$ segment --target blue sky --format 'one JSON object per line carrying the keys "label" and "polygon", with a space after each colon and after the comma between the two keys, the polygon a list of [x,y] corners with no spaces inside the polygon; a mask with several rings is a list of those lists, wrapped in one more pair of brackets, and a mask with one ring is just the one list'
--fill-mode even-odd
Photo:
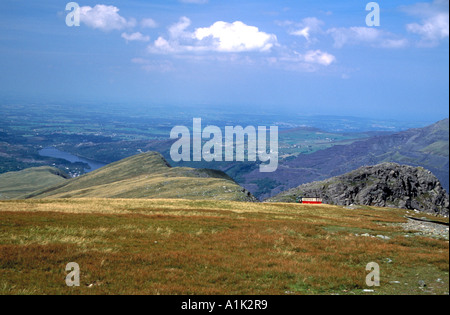
{"label": "blue sky", "polygon": [[448,0],[420,1],[379,1],[381,27],[366,26],[366,6],[369,1],[302,1],[173,0],[79,1],[81,27],[66,26],[66,1],[50,0],[35,1],[23,0],[1,0],[0,8],[0,101],[45,102],[75,103],[79,102],[132,104],[194,107],[198,105],[237,111],[245,107],[264,112],[280,112],[310,115],[346,115],[407,120],[437,120],[448,117],[449,51]]}

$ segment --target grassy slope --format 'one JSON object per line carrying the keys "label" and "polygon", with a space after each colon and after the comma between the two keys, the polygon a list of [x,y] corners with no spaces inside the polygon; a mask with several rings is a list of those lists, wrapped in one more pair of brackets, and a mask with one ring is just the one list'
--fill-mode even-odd
{"label": "grassy slope", "polygon": [[[381,270],[381,287],[375,289],[375,294],[440,294],[449,292],[449,241],[419,237],[392,224],[405,222],[404,211],[365,207],[354,211],[334,206],[313,206],[290,204],[262,204],[219,201],[96,199],[0,201],[0,294],[333,294],[364,294],[366,272],[365,267],[370,261],[379,263]],[[69,288],[65,286],[65,264],[76,261],[81,267],[81,287]],[[357,236],[362,233],[389,236],[390,240]],[[418,280],[426,280],[427,288],[419,289]]]}
{"label": "grassy slope", "polygon": [[404,132],[405,134],[410,133],[411,137],[402,147],[396,148],[391,152],[386,152],[384,161],[390,161],[394,160],[403,161],[407,163],[417,163],[413,157],[407,155],[411,152],[420,152],[441,157],[446,157],[447,159],[445,165],[435,165],[444,168],[448,168],[449,146],[449,119],[445,119],[430,126],[420,129],[414,129]]}
{"label": "grassy slope", "polygon": [[419,151],[449,158],[449,119],[445,119],[440,121],[435,124],[424,129],[425,132],[416,139],[412,139],[409,143],[411,147],[417,146],[415,149]]}
{"label": "grassy slope", "polygon": [[22,197],[25,198],[87,198],[91,197],[100,198],[172,198],[195,199],[205,199],[251,201],[250,197],[242,191],[243,189],[224,173],[210,170],[198,170],[187,168],[171,168],[160,154],[152,152],[137,155],[112,164],[88,174]]}
{"label": "grassy slope", "polygon": [[6,173],[0,175],[0,199],[13,199],[25,194],[28,194],[34,191],[63,182],[68,178],[68,175],[58,169],[50,167],[39,167],[37,168],[30,168],[22,171]]}

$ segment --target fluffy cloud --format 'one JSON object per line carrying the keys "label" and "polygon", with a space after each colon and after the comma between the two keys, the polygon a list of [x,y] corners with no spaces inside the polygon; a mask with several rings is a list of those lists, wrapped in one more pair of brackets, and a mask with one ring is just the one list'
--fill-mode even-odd
{"label": "fluffy cloud", "polygon": [[300,67],[309,71],[313,71],[317,69],[316,67],[317,65],[322,66],[329,66],[336,61],[336,57],[326,52],[319,50],[310,50],[305,53],[300,53],[296,51],[291,52],[286,54],[279,58],[272,59],[273,64],[278,61],[292,65],[295,65],[296,68]]}
{"label": "fluffy cloud", "polygon": [[140,32],[136,32],[131,34],[123,33],[122,33],[121,37],[125,39],[127,42],[132,41],[136,41],[147,42],[151,39],[150,38],[149,36],[145,36],[141,33]]}
{"label": "fluffy cloud", "polygon": [[435,41],[449,37],[449,14],[440,14],[426,20],[421,24],[415,23],[407,25],[408,31],[421,35],[425,40]]}
{"label": "fluffy cloud", "polygon": [[314,51],[308,51],[303,57],[305,62],[310,63],[320,64],[321,65],[328,66],[335,62],[336,60],[335,56],[332,55],[328,53],[320,51],[321,50],[316,50]]}
{"label": "fluffy cloud", "polygon": [[[177,58],[196,61],[218,61],[231,62],[235,64],[269,66],[293,71],[312,72],[331,65],[336,62],[336,56],[320,50],[311,50],[301,53],[279,44],[276,35],[265,33],[254,26],[250,26],[240,21],[230,23],[219,21],[208,27],[198,28],[190,32],[191,20],[183,16],[178,22],[169,27],[167,36],[157,38],[148,48],[149,52],[155,54],[170,54],[177,55]],[[305,19],[304,22],[311,26],[322,24],[317,20]],[[260,55],[255,54],[247,55],[242,52],[256,52],[265,53]]]}
{"label": "fluffy cloud", "polygon": [[262,32],[256,27],[247,25],[241,22],[228,23],[219,21],[215,23],[210,27],[197,29],[194,34],[195,38],[201,41],[205,39],[212,39],[211,44],[211,49],[222,52],[232,52],[255,51],[270,51],[273,46],[277,43],[277,38],[275,35]]}
{"label": "fluffy cloud", "polygon": [[119,10],[117,7],[104,5],[97,5],[94,7],[84,6],[80,8],[80,21],[90,27],[95,29],[99,29],[105,31],[117,30],[121,30],[128,27],[133,27],[136,25],[136,21],[132,19],[128,20],[119,15]]}
{"label": "fluffy cloud", "polygon": [[149,46],[149,52],[154,53],[174,53],[181,50],[176,43],[171,43],[162,37],[159,37],[154,43],[154,44]]}
{"label": "fluffy cloud", "polygon": [[173,53],[196,52],[221,52],[234,53],[255,51],[264,52],[270,51],[277,43],[277,37],[272,34],[268,34],[261,31],[256,27],[247,25],[239,21],[233,23],[229,23],[220,21],[215,23],[210,27],[198,28],[193,32],[187,31],[192,22],[186,17],[182,17],[179,22],[173,25],[169,29],[169,38],[159,37],[153,44],[149,46],[150,53]]}
{"label": "fluffy cloud", "polygon": [[449,37],[449,0],[436,0],[431,3],[421,3],[411,6],[402,8],[408,13],[415,16],[421,17],[422,21],[419,23],[412,23],[407,25],[406,27],[409,32],[419,35],[422,40],[422,44],[435,45],[439,43],[440,41]]}
{"label": "fluffy cloud", "polygon": [[400,48],[404,47],[408,45],[408,41],[402,38],[398,38],[394,35],[388,32],[383,31],[376,28],[362,27],[350,27],[348,28],[333,28],[328,30],[327,33],[333,37],[334,41],[334,46],[337,48],[341,48],[346,45],[363,44],[369,45],[373,47],[392,48]]}
{"label": "fluffy cloud", "polygon": [[181,17],[178,23],[175,24],[170,27],[169,26],[169,31],[170,37],[174,39],[178,39],[182,37],[189,38],[187,37],[192,37],[192,35],[185,31],[191,25],[191,21],[189,18],[185,17]]}

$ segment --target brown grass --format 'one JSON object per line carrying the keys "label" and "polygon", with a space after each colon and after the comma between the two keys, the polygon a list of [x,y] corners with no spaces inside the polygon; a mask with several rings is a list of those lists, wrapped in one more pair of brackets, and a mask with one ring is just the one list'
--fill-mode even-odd
{"label": "brown grass", "polygon": [[[249,203],[173,200],[122,200],[82,199],[76,200],[0,201],[0,294],[333,294],[361,294],[365,288],[366,263],[378,262],[381,268],[382,286],[376,289],[377,294],[440,294],[448,292],[449,247],[448,241],[419,237],[392,224],[405,222],[403,210],[372,208],[349,210],[334,206],[313,206],[290,204],[253,204]],[[65,265],[73,260],[81,266],[82,284],[80,288],[68,288],[65,284]],[[357,236],[364,233],[389,236],[390,240]],[[417,283],[421,279],[430,284],[426,290],[420,289]],[[398,280],[402,284],[390,284]],[[439,277],[444,282],[435,282]]]}

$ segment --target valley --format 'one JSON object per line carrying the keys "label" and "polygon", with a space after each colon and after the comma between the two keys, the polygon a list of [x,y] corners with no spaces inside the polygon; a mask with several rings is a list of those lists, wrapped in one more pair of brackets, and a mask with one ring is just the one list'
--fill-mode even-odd
{"label": "valley", "polygon": [[[74,177],[90,172],[89,165],[77,159],[91,160],[101,164],[109,164],[143,152],[154,151],[161,153],[172,166],[215,169],[225,172],[238,183],[262,200],[304,183],[321,180],[347,172],[364,165],[387,161],[425,167],[434,173],[448,190],[448,150],[448,136],[438,134],[411,148],[398,152],[388,146],[382,149],[390,154],[373,158],[363,146],[368,142],[376,145],[380,140],[398,146],[397,142],[389,140],[398,132],[417,125],[427,126],[425,122],[409,123],[343,117],[319,116],[306,118],[301,115],[268,114],[252,115],[235,115],[222,111],[206,109],[180,109],[169,114],[162,108],[155,108],[150,112],[138,107],[128,110],[123,106],[97,105],[94,110],[88,105],[81,104],[76,106],[39,104],[26,106],[16,105],[0,105],[0,173],[23,170],[27,168],[45,166],[56,167]],[[170,149],[174,142],[169,137],[171,128],[177,125],[191,126],[193,121],[191,117],[203,117],[205,125],[212,124],[222,127],[229,125],[279,125],[279,146],[280,168],[276,173],[263,174],[259,172],[260,163],[244,162],[175,162],[171,160]],[[57,155],[50,157],[39,154],[48,147],[73,155],[77,158],[72,162]],[[328,158],[337,154],[343,157],[337,160]],[[350,156],[355,161],[350,163],[345,156]]]}

